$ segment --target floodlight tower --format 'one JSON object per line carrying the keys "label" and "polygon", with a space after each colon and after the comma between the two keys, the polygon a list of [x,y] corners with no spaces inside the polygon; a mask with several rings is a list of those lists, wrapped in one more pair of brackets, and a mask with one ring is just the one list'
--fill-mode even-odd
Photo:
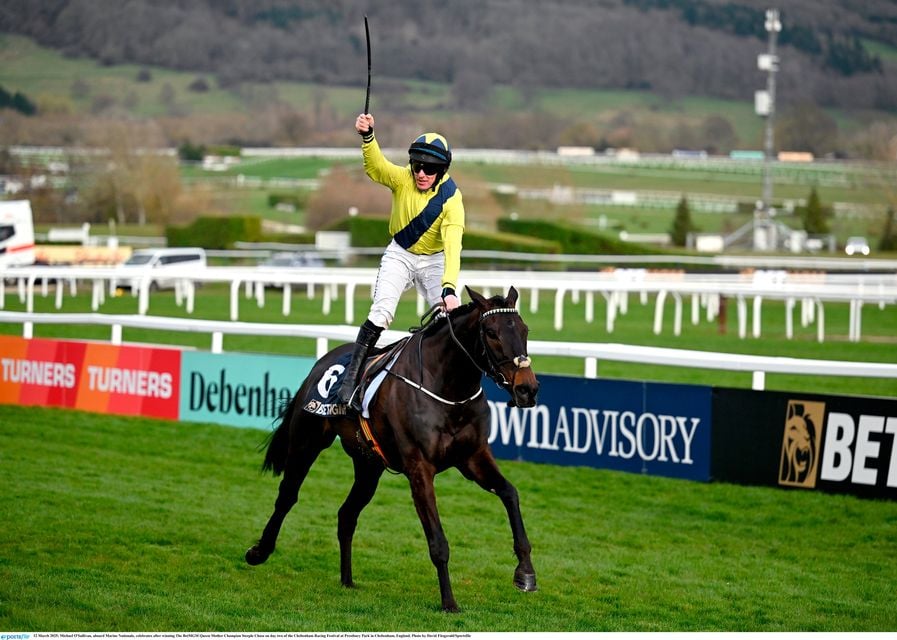
{"label": "floodlight tower", "polygon": [[782,28],[778,9],[767,9],[764,27],[768,33],[768,52],[757,56],[758,69],[767,71],[767,90],[755,92],[755,110],[759,116],[766,117],[765,134],[762,200],[758,201],[754,216],[754,250],[774,250],[777,245],[776,231],[773,219],[775,211],[772,205],[772,188],[771,163],[774,150],[775,79],[779,61],[776,51],[777,37]]}

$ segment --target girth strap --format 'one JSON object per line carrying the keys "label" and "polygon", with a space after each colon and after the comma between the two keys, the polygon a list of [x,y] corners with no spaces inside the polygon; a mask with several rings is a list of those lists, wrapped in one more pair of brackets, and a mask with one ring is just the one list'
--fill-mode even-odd
{"label": "girth strap", "polygon": [[385,467],[389,469],[389,463],[382,449],[374,436],[367,419],[360,415],[359,416],[360,425],[366,442],[371,449],[380,457],[383,462]]}

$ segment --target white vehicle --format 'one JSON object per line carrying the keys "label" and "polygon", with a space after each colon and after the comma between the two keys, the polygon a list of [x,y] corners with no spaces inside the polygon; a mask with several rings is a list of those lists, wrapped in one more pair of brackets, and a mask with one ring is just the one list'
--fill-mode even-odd
{"label": "white vehicle", "polygon": [[845,248],[846,254],[850,256],[859,254],[866,256],[870,254],[870,247],[865,237],[860,237],[849,237],[846,243]]}
{"label": "white vehicle", "polygon": [[124,289],[135,289],[140,286],[142,277],[146,275],[150,277],[149,286],[153,290],[174,287],[175,281],[171,272],[178,271],[183,272],[193,270],[197,268],[204,269],[207,263],[205,250],[201,248],[166,248],[162,249],[148,249],[134,251],[126,262],[118,268],[123,272],[118,286]]}
{"label": "white vehicle", "polygon": [[27,266],[35,263],[35,249],[32,213],[29,200],[18,200],[16,201],[0,201],[0,267],[15,266]]}
{"label": "white vehicle", "polygon": [[266,281],[265,286],[276,288],[284,287],[284,282],[276,278],[276,274],[283,273],[297,273],[309,268],[321,268],[326,265],[317,253],[296,251],[298,252],[282,252],[276,253],[258,266],[258,270],[263,270],[275,278]]}

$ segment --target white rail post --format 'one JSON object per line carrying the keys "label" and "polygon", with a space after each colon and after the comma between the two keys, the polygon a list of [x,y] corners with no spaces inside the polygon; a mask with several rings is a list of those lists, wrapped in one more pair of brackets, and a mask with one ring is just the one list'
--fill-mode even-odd
{"label": "white rail post", "polygon": [[681,295],[677,292],[673,292],[674,306],[674,335],[677,336],[681,335],[683,308]]}
{"label": "white rail post", "polygon": [[563,327],[563,314],[564,298],[566,290],[562,288],[557,288],[555,295],[554,324],[555,330],[560,331]]}
{"label": "white rail post", "polygon": [[236,279],[231,282],[230,293],[230,320],[235,322],[238,318],[239,298],[239,292],[241,281]]}
{"label": "white rail post", "polygon": [[824,309],[822,303],[822,301],[817,299],[816,304],[818,310],[817,329],[817,339],[820,343],[824,342],[825,325],[824,314]]}
{"label": "white rail post", "polygon": [[219,331],[212,332],[211,348],[211,352],[218,354],[222,353],[223,349],[223,333]]}
{"label": "white rail post", "polygon": [[856,299],[850,300],[849,329],[849,341],[854,342],[859,342],[861,333],[861,324],[862,308],[863,304],[862,300]]}
{"label": "white rail post", "polygon": [[150,282],[148,278],[144,277],[139,281],[138,308],[138,315],[146,315],[149,304],[149,296]]}
{"label": "white rail post", "polygon": [[[345,319],[346,323],[351,325],[354,324],[354,303],[356,284],[355,282],[350,282],[346,284],[345,299]],[[419,296],[418,305],[420,308],[421,302],[420,297]]]}
{"label": "white rail post", "polygon": [[667,290],[660,290],[657,295],[655,306],[655,310],[653,330],[655,335],[660,335],[662,329],[663,315],[663,311],[665,300],[667,294]]}
{"label": "white rail post", "polygon": [[[26,310],[29,314],[34,312],[34,302],[33,297],[34,284],[36,279],[36,275],[32,275],[27,278],[27,285],[25,285],[25,296],[19,296],[22,300],[26,301]],[[22,291],[22,279],[20,279],[20,291]]]}
{"label": "white rail post", "polygon": [[111,344],[116,345],[120,345],[122,342],[122,324],[113,324],[111,327],[111,336],[110,340]]}
{"label": "white rail post", "polygon": [[754,296],[753,305],[752,330],[752,334],[754,338],[759,338],[761,334],[761,310],[763,299],[762,295]]}
{"label": "white rail post", "polygon": [[584,377],[589,379],[593,379],[597,378],[597,358],[592,356],[587,356],[585,359]]}
{"label": "white rail post", "polygon": [[[322,311],[323,315],[330,315],[332,303],[332,287],[325,285],[324,288],[322,306]],[[347,304],[348,306],[348,299]]]}
{"label": "white rail post", "polygon": [[288,316],[290,312],[291,308],[291,283],[283,283],[282,294],[283,297],[282,302],[282,316]]}
{"label": "white rail post", "polygon": [[737,300],[738,330],[739,338],[744,339],[746,335],[747,312],[746,302],[743,295],[738,295]]}
{"label": "white rail post", "polygon": [[786,337],[789,340],[793,338],[793,311],[795,304],[795,299],[792,297],[788,297],[785,302],[785,317],[786,327],[785,325]]}
{"label": "white rail post", "polygon": [[608,333],[612,333],[614,329],[617,312],[617,292],[610,292],[608,293],[603,293],[606,301],[606,330]]}
{"label": "white rail post", "polygon": [[761,391],[765,389],[765,371],[754,371],[752,375],[752,389],[755,390]]}
{"label": "white rail post", "polygon": [[328,344],[328,339],[324,337],[316,337],[316,358],[320,359],[322,357],[329,351]]}

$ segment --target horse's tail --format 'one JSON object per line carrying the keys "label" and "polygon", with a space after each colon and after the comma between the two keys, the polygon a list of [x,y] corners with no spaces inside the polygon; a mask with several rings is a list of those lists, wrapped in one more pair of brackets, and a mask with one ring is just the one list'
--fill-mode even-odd
{"label": "horse's tail", "polygon": [[292,398],[289,403],[284,404],[278,417],[279,423],[275,430],[271,432],[260,448],[267,446],[266,454],[262,467],[263,472],[272,471],[274,476],[278,476],[282,474],[286,467],[289,448],[290,434],[290,427],[298,395]]}

